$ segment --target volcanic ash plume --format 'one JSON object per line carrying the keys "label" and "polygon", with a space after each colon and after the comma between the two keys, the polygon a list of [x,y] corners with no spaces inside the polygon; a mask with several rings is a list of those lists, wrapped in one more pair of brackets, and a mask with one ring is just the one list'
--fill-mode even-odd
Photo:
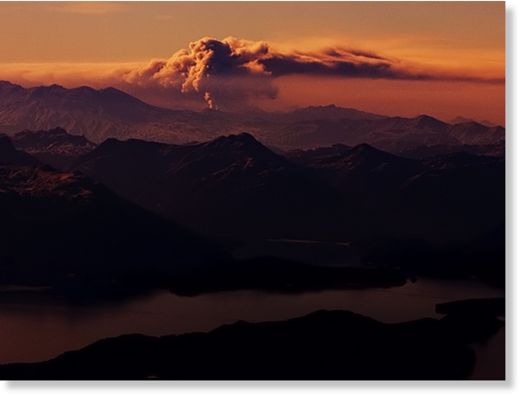
{"label": "volcanic ash plume", "polygon": [[[232,98],[256,97],[269,97],[275,95],[275,91],[271,84],[270,73],[265,71],[264,67],[259,61],[269,54],[269,48],[266,42],[253,42],[230,37],[221,41],[216,39],[206,37],[191,43],[188,49],[179,50],[166,60],[153,60],[146,66],[125,73],[123,78],[126,83],[143,87],[172,88],[183,94],[191,95],[198,94],[210,108],[216,108],[217,101],[228,102]],[[261,79],[263,84],[251,84],[251,80]]]}
{"label": "volcanic ash plume", "polygon": [[165,60],[157,59],[151,61],[145,66],[123,72],[119,77],[123,85],[127,85],[129,90],[144,89],[170,95],[175,98],[204,103],[211,108],[225,108],[246,106],[258,99],[276,98],[277,92],[274,82],[276,78],[289,75],[330,76],[349,78],[424,80],[443,80],[486,81],[480,78],[420,71],[420,68],[409,68],[401,61],[388,58],[371,51],[339,47],[329,48],[313,51],[283,51],[275,49],[264,41],[250,41],[229,37],[221,40],[206,37],[190,43],[188,49],[181,49]]}
{"label": "volcanic ash plume", "polygon": [[207,104],[209,109],[213,109],[217,110],[218,109],[216,105],[211,97],[211,95],[207,90],[204,95],[204,100],[205,100]]}

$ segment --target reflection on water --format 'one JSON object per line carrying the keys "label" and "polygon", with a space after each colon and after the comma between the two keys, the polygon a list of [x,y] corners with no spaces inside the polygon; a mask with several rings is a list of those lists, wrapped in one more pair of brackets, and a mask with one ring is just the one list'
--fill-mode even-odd
{"label": "reflection on water", "polygon": [[[302,315],[320,309],[342,309],[354,311],[385,322],[399,322],[425,317],[437,317],[434,304],[452,300],[503,296],[503,290],[485,286],[477,282],[421,280],[401,287],[354,290],[313,292],[296,294],[267,293],[252,291],[244,291],[208,294],[192,297],[181,297],[165,292],[160,292],[117,304],[99,306],[79,307],[41,301],[33,297],[14,301],[0,300],[0,362],[22,362],[39,361],[51,358],[65,351],[79,348],[99,339],[123,334],[136,333],[155,335],[175,334],[196,331],[206,331],[223,324],[243,320],[255,322],[270,320],[281,320]],[[494,354],[488,350],[500,348],[500,339],[494,338],[488,342],[488,346],[479,346],[479,357]]]}

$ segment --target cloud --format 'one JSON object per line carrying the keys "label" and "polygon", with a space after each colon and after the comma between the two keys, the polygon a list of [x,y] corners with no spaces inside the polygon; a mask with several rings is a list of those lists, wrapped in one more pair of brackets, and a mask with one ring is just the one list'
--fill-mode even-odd
{"label": "cloud", "polygon": [[272,75],[258,62],[270,55],[267,42],[254,42],[230,37],[222,40],[207,37],[190,43],[189,48],[180,50],[175,53],[168,59],[163,60],[159,59],[152,60],[145,66],[124,73],[121,77],[125,84],[143,89],[150,89],[171,90],[187,96],[200,96],[211,108],[224,105],[232,106],[234,102],[243,103],[255,98],[276,97],[276,90],[272,83]]}
{"label": "cloud", "polygon": [[179,50],[167,59],[154,59],[145,64],[117,64],[105,66],[97,65],[86,67],[77,66],[44,68],[40,71],[17,67],[10,69],[20,75],[18,82],[33,80],[38,76],[47,83],[64,83],[72,81],[95,86],[112,85],[151,102],[178,107],[199,107],[205,104],[210,108],[233,109],[253,105],[259,101],[277,98],[278,94],[276,80],[281,77],[295,75],[359,79],[414,80],[419,81],[453,81],[487,83],[504,83],[504,78],[488,78],[461,71],[446,70],[413,64],[401,59],[386,56],[374,51],[355,49],[344,46],[332,46],[322,49],[303,51],[281,49],[264,41],[251,41],[230,37],[220,40],[209,37],[204,37],[189,44],[188,48]]}
{"label": "cloud", "polygon": [[171,91],[176,95],[184,95],[194,100],[198,97],[206,102],[209,107],[233,107],[246,104],[256,99],[275,98],[277,94],[273,81],[279,77],[290,75],[307,75],[378,79],[500,82],[500,78],[488,80],[478,77],[423,70],[396,59],[392,59],[371,51],[339,47],[332,47],[319,51],[281,51],[264,41],[250,41],[230,37],[220,40],[209,37],[205,37],[190,43],[188,48],[180,50],[167,59],[154,59],[144,66],[124,73],[121,78],[131,91],[135,86],[141,89]]}

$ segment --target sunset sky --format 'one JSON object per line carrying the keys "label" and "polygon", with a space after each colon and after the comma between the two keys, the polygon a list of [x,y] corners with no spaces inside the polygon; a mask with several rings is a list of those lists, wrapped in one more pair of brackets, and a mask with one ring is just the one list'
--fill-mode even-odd
{"label": "sunset sky", "polygon": [[448,120],[459,115],[504,124],[505,15],[503,2],[416,2],[282,3],[277,2],[241,3],[194,2],[188,3],[2,3],[0,7],[0,78],[26,86],[57,83],[69,87],[88,85],[96,87],[115,86],[153,103],[164,106],[201,108],[208,106],[231,110],[245,105],[280,110],[301,106],[333,103],[384,114],[410,116],[426,113]]}

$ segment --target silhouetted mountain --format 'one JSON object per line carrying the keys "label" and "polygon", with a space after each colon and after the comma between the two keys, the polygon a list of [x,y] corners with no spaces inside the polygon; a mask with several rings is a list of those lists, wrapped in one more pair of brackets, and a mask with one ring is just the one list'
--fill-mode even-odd
{"label": "silhouetted mountain", "polygon": [[287,113],[287,118],[291,118],[296,121],[334,120],[342,120],[346,119],[351,120],[373,120],[385,118],[384,116],[366,112],[351,108],[347,108],[339,107],[331,104],[324,106],[311,106],[298,109],[292,112]]}
{"label": "silhouetted mountain", "polygon": [[482,124],[474,122],[467,122],[469,123],[455,124],[449,128],[449,134],[457,139],[461,144],[468,145],[496,145],[505,141],[505,132],[504,128],[499,126],[493,127],[488,127]]}
{"label": "silhouetted mountain", "polygon": [[76,173],[57,172],[47,167],[1,166],[0,171],[0,216],[2,223],[0,234],[0,284],[45,285],[68,290],[73,293],[83,285],[92,285],[91,294],[116,293],[120,290],[143,290],[153,287],[167,287],[167,277],[185,272],[190,272],[226,261],[228,257],[204,240],[181,228],[121,199],[102,186]]}
{"label": "silhouetted mountain", "polygon": [[[480,234],[474,239],[475,233],[472,229],[467,236],[453,236],[450,229],[450,221],[443,218],[440,222],[432,223],[432,227],[438,229],[440,224],[444,224],[447,236],[448,243],[440,241],[444,236],[437,234],[437,241],[433,242],[418,238],[387,238],[375,239],[359,244],[363,263],[378,267],[399,269],[407,276],[413,278],[420,276],[437,278],[462,279],[466,278],[477,279],[487,284],[500,288],[505,288],[505,224],[498,226],[493,230],[482,231],[483,227],[479,225]],[[460,221],[451,221],[455,227],[460,228]],[[474,226],[468,222],[468,228]],[[411,222],[406,219],[402,222]],[[454,241],[457,237],[459,241]]]}
{"label": "silhouetted mountain", "polygon": [[504,221],[503,198],[504,176],[503,159],[457,153],[418,161],[399,157],[365,144],[350,147],[339,145],[329,148],[291,152],[285,157],[272,152],[249,135],[222,137],[206,143],[183,145],[169,145],[149,142],[108,140],[78,162],[75,168],[108,186],[120,195],[158,213],[166,215],[185,225],[212,236],[229,236],[240,240],[252,238],[303,238],[323,241],[362,240],[376,238],[413,238],[440,242],[470,240],[498,227]]}
{"label": "silhouetted mountain", "polygon": [[11,138],[16,147],[30,154],[42,162],[59,169],[65,169],[73,163],[78,157],[87,153],[92,150],[95,146],[83,136],[73,135],[69,134],[64,130],[60,128],[56,128],[51,130],[29,131],[23,131],[16,134]]}
{"label": "silhouetted mountain", "polygon": [[331,148],[290,152],[287,157],[299,164],[315,170],[316,174],[343,192],[346,218],[352,232],[348,238],[359,239],[401,239],[405,240],[416,239],[440,243],[459,241],[470,241],[499,227],[504,223],[504,189],[505,185],[504,160],[500,158],[473,155],[468,153],[453,153],[419,160],[405,159],[363,144],[352,148],[337,145]]}
{"label": "silhouetted mountain", "polygon": [[[168,289],[178,294],[191,295],[216,291],[251,289],[292,292],[338,288],[383,287],[401,285],[406,281],[399,271],[389,270],[319,267],[266,257],[237,262],[212,243],[162,218],[123,200],[102,186],[77,173],[58,172],[48,167],[18,166],[1,166],[0,171],[0,216],[3,226],[0,231],[0,285],[48,286],[51,293],[67,299],[87,301],[125,296],[159,288]],[[239,146],[253,138],[243,137],[230,138]],[[237,223],[234,218],[230,218],[229,224]],[[221,146],[222,140],[213,143]],[[267,150],[266,157],[272,156]]]}
{"label": "silhouetted mountain", "polygon": [[271,380],[338,380],[342,379],[359,380],[430,380],[466,379],[471,374],[475,361],[475,353],[468,343],[485,340],[503,326],[502,322],[489,315],[456,316],[451,314],[440,320],[424,319],[403,323],[385,324],[351,312],[333,311],[318,311],[302,317],[278,322],[249,323],[243,322],[223,326],[210,332],[158,337],[127,335],[99,341],[78,351],[68,352],[50,361],[33,364],[12,364],[0,366],[0,378],[9,380],[52,379],[126,379]]}
{"label": "silhouetted mountain", "polygon": [[386,234],[370,240],[364,248],[360,247],[363,262],[381,266],[398,267],[406,273],[438,277],[476,277],[485,282],[501,287],[505,286],[505,172],[503,159],[476,156],[465,153],[458,153],[424,160],[423,164],[428,167],[426,171],[409,179],[402,186],[400,193],[393,198],[387,195],[381,201],[383,210],[367,212],[368,220],[379,219]]}
{"label": "silhouetted mountain", "polygon": [[287,153],[288,157],[296,161],[304,163],[311,162],[317,162],[323,159],[333,158],[348,154],[352,151],[352,147],[346,145],[340,144],[336,144],[328,147],[320,147],[311,149],[303,150],[300,149],[291,151]]}
{"label": "silhouetted mountain", "polygon": [[269,237],[286,236],[292,232],[308,233],[314,229],[317,234],[332,223],[334,210],[340,203],[337,192],[305,169],[272,152],[246,133],[218,138],[205,143],[182,145],[169,145],[133,140],[122,142],[111,139],[105,142],[90,153],[80,159],[75,168],[108,186],[120,195],[156,212],[167,215],[202,232],[214,235],[229,235],[244,238],[250,235]]}
{"label": "silhouetted mountain", "polygon": [[472,122],[453,126],[426,115],[410,118],[381,116],[353,109],[337,107],[333,105],[309,107],[286,113],[279,112],[247,111],[240,113],[229,113],[212,110],[198,112],[164,109],[147,104],[123,92],[113,88],[97,90],[87,87],[68,89],[57,85],[26,88],[6,82],[0,82],[0,126],[4,132],[12,134],[22,130],[45,130],[61,127],[76,135],[83,135],[93,142],[98,143],[110,138],[126,139],[133,138],[170,143],[185,143],[197,141],[207,141],[222,135],[248,131],[265,145],[286,150],[312,148],[342,144],[353,146],[365,143],[395,154],[419,147],[433,146],[484,145],[498,145],[504,142],[504,131],[502,127],[488,127]]}
{"label": "silhouetted mountain", "polygon": [[[315,171],[317,175],[342,192],[345,217],[349,228],[343,228],[350,233],[344,237],[351,239],[359,239],[372,238],[378,235],[389,235],[393,236],[402,234],[401,220],[393,216],[395,208],[400,206],[400,197],[403,187],[409,179],[425,171],[427,167],[415,160],[405,159],[377,149],[367,144],[361,144],[352,148],[334,146],[331,150],[321,149],[293,152],[288,154],[290,159]],[[405,229],[404,232],[413,233],[413,230]]]}
{"label": "silhouetted mountain", "polygon": [[477,299],[461,300],[438,304],[436,306],[436,313],[461,316],[471,315],[476,316],[481,315],[484,313],[494,316],[505,316],[505,304],[506,306],[505,298],[483,298]]}
{"label": "silhouetted mountain", "polygon": [[194,272],[190,274],[178,275],[169,281],[169,289],[176,294],[191,296],[210,292],[248,290],[266,291],[282,293],[300,293],[308,291],[317,291],[367,288],[384,288],[401,286],[405,284],[407,279],[399,269],[351,267],[343,266],[339,267],[316,265],[309,265],[306,259],[299,262],[264,255],[237,261],[230,261],[219,266],[206,267],[203,271]]}
{"label": "silhouetted mountain", "polygon": [[[394,117],[362,123],[354,128],[356,139],[363,139],[363,142],[354,142],[357,144],[365,142],[384,150],[394,152],[403,147],[417,146],[427,144],[443,144],[456,143],[455,139],[446,133],[449,125],[442,122],[429,116],[423,115],[413,118]],[[352,132],[347,130],[348,133]]]}
{"label": "silhouetted mountain", "polygon": [[406,157],[419,158],[456,152],[466,152],[475,154],[499,157],[503,157],[505,153],[505,131],[503,127],[497,126],[488,127],[482,124],[471,121],[452,125],[447,128],[447,134],[456,140],[442,143],[430,142],[426,142],[420,145],[403,147],[397,150],[397,153]]}
{"label": "silhouetted mountain", "polygon": [[493,166],[497,164],[503,164],[503,159],[493,157],[477,155],[466,152],[456,152],[452,153],[448,153],[425,158],[420,162],[427,166],[438,170],[445,169],[451,169],[467,167],[488,166],[486,165]]}
{"label": "silhouetted mountain", "polygon": [[408,209],[416,214],[414,221],[429,226],[431,231],[436,231],[439,235],[470,238],[476,238],[481,234],[497,228],[504,224],[505,214],[505,159],[472,155],[464,153],[446,155],[423,161],[431,169],[411,179],[407,183],[400,198],[402,207]]}
{"label": "silhouetted mountain", "polygon": [[481,145],[498,144],[504,142],[504,134],[500,127],[489,128],[487,132],[473,129],[471,125],[453,126],[426,115],[422,115],[414,118],[392,117],[357,119],[346,119],[298,120],[292,119],[274,122],[248,122],[245,127],[264,143],[287,150],[302,148],[313,148],[338,144],[352,146],[367,143],[380,149],[394,153],[398,153],[420,147],[439,145],[448,146],[457,146],[468,143]]}
{"label": "silhouetted mountain", "polygon": [[98,90],[88,87],[81,87],[69,89],[56,85],[25,88],[4,81],[0,83],[0,125],[4,132],[12,134],[24,130],[47,130],[61,127],[75,135],[83,135],[93,142],[100,142],[109,137],[129,138],[134,137],[145,137],[149,139],[158,139],[171,142],[185,142],[200,139],[209,139],[215,135],[202,131],[197,127],[212,123],[212,118],[193,112],[167,110],[147,104],[130,95],[111,87]]}
{"label": "silhouetted mountain", "polygon": [[14,147],[12,142],[8,136],[0,134],[0,165],[34,165],[39,164],[37,160],[28,154],[23,151],[18,150]]}
{"label": "silhouetted mountain", "polygon": [[460,116],[458,116],[450,120],[450,124],[457,124],[475,122],[485,125],[487,127],[495,127],[499,125],[488,120],[475,120],[468,118]]}
{"label": "silhouetted mountain", "polygon": [[477,155],[496,157],[505,157],[505,142],[501,142],[497,144],[487,145],[431,145],[408,148],[401,151],[397,154],[403,157],[417,159],[421,159],[434,156],[447,154],[464,152]]}
{"label": "silhouetted mountain", "polygon": [[333,184],[345,191],[358,193],[362,192],[374,194],[378,191],[388,191],[396,189],[409,178],[422,172],[426,169],[420,162],[400,157],[377,149],[367,144],[361,144],[352,148],[344,145],[335,145],[329,148],[321,148],[304,151],[289,152],[288,157],[298,163],[314,169]]}

